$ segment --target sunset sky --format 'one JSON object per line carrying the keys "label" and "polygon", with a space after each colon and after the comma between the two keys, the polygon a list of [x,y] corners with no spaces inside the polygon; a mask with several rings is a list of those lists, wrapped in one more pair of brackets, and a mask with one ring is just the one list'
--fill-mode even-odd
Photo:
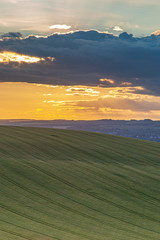
{"label": "sunset sky", "polygon": [[160,14],[160,2],[156,0],[151,1],[145,0],[74,0],[0,0],[0,103],[0,119],[65,119],[74,120],[115,119],[147,119],[160,120]]}

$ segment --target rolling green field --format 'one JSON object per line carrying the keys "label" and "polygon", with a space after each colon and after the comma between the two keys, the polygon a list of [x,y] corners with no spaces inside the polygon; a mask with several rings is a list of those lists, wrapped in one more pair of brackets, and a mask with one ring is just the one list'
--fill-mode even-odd
{"label": "rolling green field", "polygon": [[21,240],[23,239],[32,240],[160,240],[160,144],[158,143],[137,140],[102,134],[74,131],[35,128],[5,127],[0,126],[0,240]]}

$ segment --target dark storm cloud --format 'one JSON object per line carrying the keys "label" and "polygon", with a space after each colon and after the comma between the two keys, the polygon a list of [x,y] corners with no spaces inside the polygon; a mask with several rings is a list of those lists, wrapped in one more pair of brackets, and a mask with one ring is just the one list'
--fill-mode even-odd
{"label": "dark storm cloud", "polygon": [[9,64],[1,64],[0,69],[1,73],[0,77],[0,81],[20,81],[42,83],[72,85],[80,84],[91,85],[96,85],[100,84],[99,78],[100,79],[106,78],[114,80],[114,84],[111,85],[107,82],[100,82],[105,87],[121,86],[122,83],[132,83],[133,86],[140,86],[144,87],[146,92],[154,94],[160,95],[160,41],[160,37],[152,35],[147,37],[139,38],[134,38],[132,34],[122,33],[119,37],[109,34],[92,31],[81,31],[62,35],[55,34],[47,37],[39,37],[31,36],[25,39],[10,39],[0,42],[0,51],[13,51],[33,56],[43,57],[53,57],[57,60],[51,63],[47,62],[32,64],[23,64],[19,65],[11,63]]}

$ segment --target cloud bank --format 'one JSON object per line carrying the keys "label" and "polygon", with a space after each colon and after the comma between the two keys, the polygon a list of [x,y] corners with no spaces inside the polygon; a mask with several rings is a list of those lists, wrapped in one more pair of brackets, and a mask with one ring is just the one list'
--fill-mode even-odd
{"label": "cloud bank", "polygon": [[[55,61],[47,61],[34,64],[29,64],[25,63],[21,64],[11,62],[7,64],[0,62],[0,69],[1,73],[0,78],[0,82],[22,82],[37,83],[59,85],[90,85],[95,86],[100,85],[104,87],[132,85],[133,86],[141,86],[143,90],[138,90],[142,93],[148,93],[156,95],[160,95],[160,80],[159,76],[160,50],[160,36],[152,35],[147,37],[135,38],[132,34],[122,33],[118,36],[94,31],[78,31],[73,33],[63,34],[56,34],[44,37],[40,37],[30,36],[24,39],[22,39],[20,34],[14,33],[5,34],[6,38],[2,35],[3,40],[0,41],[0,51],[5,52],[3,51],[15,52],[19,54],[24,54],[40,58],[53,59],[54,57]],[[100,81],[103,79],[110,79],[110,81]]]}

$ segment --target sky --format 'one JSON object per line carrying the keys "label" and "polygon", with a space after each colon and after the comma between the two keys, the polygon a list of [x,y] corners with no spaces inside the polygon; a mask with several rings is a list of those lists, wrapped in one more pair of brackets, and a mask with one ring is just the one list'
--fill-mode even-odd
{"label": "sky", "polygon": [[65,119],[74,120],[115,119],[147,119],[160,120],[160,75],[159,71],[160,55],[160,14],[160,2],[156,0],[151,1],[145,0],[66,0],[0,0],[0,83],[0,101],[1,119]]}
{"label": "sky", "polygon": [[107,31],[112,30],[116,26],[120,26],[123,30],[134,34],[138,36],[142,36],[147,35],[159,29],[160,15],[159,16],[160,6],[160,2],[156,0],[151,1],[147,0],[83,0],[79,1],[75,0],[0,0],[0,7],[1,11],[0,22],[0,32],[20,31],[26,33],[49,33],[54,32],[48,28],[54,24],[65,24],[71,26],[71,30],[82,30],[95,29],[101,31]]}

